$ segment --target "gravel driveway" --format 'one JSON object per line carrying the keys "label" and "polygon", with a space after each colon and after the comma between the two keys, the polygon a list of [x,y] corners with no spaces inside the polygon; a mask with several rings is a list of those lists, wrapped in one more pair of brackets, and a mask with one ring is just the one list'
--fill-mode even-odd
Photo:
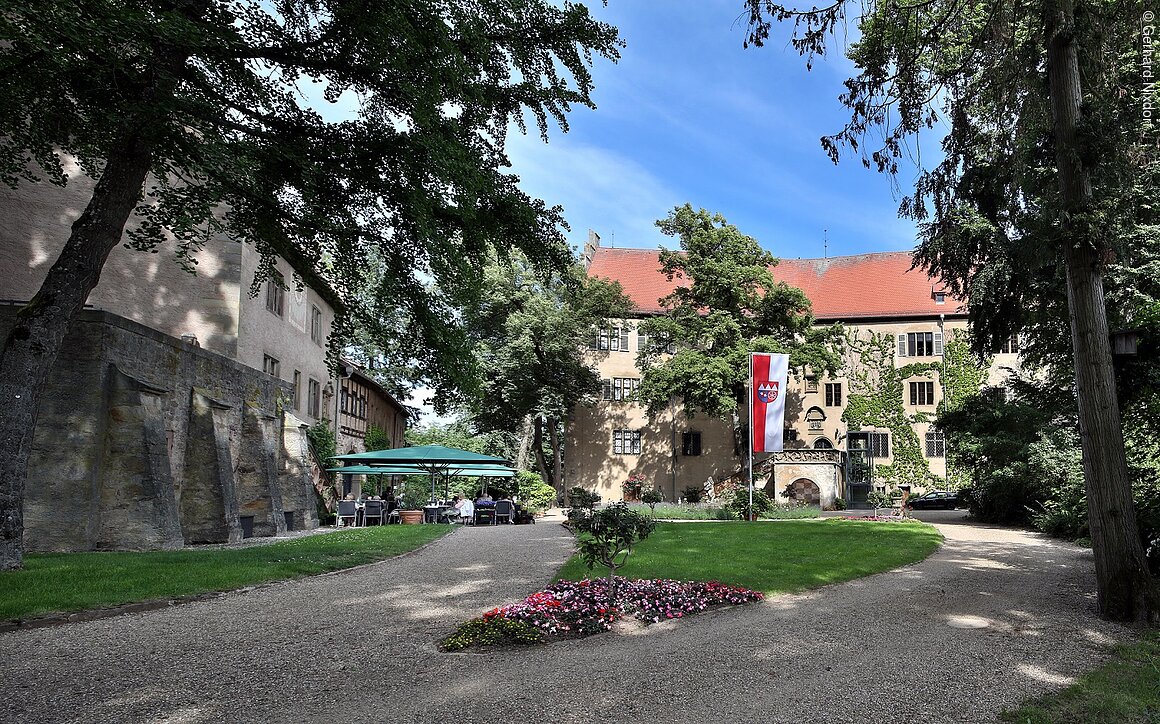
{"label": "gravel driveway", "polygon": [[1109,644],[1132,637],[1129,630],[1096,619],[1091,552],[1025,532],[966,524],[954,513],[931,516],[947,538],[946,545],[920,564],[844,584],[670,623],[522,650],[448,655],[437,652],[433,642],[463,620],[544,585],[571,551],[571,537],[557,524],[459,529],[419,552],[381,563],[170,609],[56,627],[0,634],[0,678],[9,694],[0,701],[0,721],[143,721],[176,722],[256,721],[553,722],[611,721],[768,722],[992,722],[1000,708],[1060,686],[1101,662]]}

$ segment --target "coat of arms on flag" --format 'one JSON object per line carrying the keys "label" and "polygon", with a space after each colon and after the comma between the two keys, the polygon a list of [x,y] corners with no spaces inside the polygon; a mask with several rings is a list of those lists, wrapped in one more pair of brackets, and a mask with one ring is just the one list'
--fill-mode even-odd
{"label": "coat of arms on flag", "polygon": [[762,403],[769,404],[777,399],[779,392],[779,381],[766,381],[758,386],[757,391],[758,398]]}

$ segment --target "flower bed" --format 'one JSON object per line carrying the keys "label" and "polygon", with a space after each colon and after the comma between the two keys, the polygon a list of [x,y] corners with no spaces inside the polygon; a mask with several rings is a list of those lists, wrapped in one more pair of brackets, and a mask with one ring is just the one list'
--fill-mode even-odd
{"label": "flower bed", "polygon": [[632,580],[617,577],[617,599],[610,605],[607,579],[558,582],[518,603],[493,609],[464,624],[440,645],[445,651],[457,650],[478,643],[532,643],[552,637],[580,637],[609,630],[618,618],[633,617],[647,623],[679,618],[718,606],[739,604],[762,600],[762,593],[713,581],[707,583],[669,580]]}

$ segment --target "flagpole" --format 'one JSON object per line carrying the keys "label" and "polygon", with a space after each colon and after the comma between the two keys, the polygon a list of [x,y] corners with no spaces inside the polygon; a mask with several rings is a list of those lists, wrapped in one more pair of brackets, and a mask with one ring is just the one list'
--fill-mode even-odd
{"label": "flagpole", "polygon": [[753,397],[754,393],[753,358],[752,351],[749,356],[749,398],[747,414],[749,419],[747,447],[748,455],[748,469],[749,479],[748,483],[749,493],[749,498],[748,517],[752,518],[753,507],[753,454],[754,432],[754,414]]}

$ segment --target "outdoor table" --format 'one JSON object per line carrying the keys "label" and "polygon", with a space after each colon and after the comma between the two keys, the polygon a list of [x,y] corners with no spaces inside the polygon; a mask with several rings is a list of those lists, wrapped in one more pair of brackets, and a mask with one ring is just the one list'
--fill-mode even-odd
{"label": "outdoor table", "polygon": [[444,506],[438,505],[428,505],[424,507],[424,523],[437,523],[441,512]]}
{"label": "outdoor table", "polygon": [[482,522],[489,524],[493,524],[495,519],[494,517],[495,511],[495,507],[477,507],[475,510],[475,523],[478,524]]}

